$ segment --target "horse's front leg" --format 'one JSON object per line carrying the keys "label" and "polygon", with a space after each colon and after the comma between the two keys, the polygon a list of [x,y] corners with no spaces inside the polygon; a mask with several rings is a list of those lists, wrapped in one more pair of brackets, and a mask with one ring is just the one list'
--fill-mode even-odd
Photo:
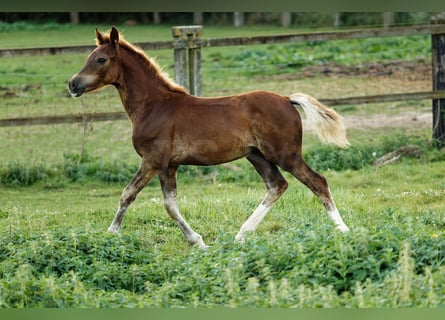
{"label": "horse's front leg", "polygon": [[118,233],[128,208],[135,199],[137,195],[152,178],[156,174],[158,173],[158,170],[155,170],[150,166],[143,160],[142,161],[139,169],[128,185],[124,189],[121,196],[120,200],[120,204],[112,223],[108,229],[108,232],[114,233]]}
{"label": "horse's front leg", "polygon": [[201,235],[194,231],[180,214],[176,199],[176,175],[177,167],[168,167],[160,172],[159,176],[161,184],[164,200],[164,205],[169,215],[177,224],[183,233],[187,240],[191,245],[196,245],[200,248],[204,250],[208,248],[204,242]]}

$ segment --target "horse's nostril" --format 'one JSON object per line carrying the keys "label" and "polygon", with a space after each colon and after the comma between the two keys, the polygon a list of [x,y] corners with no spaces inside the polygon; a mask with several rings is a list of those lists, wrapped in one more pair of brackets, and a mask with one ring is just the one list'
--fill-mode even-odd
{"label": "horse's nostril", "polygon": [[69,81],[69,87],[70,91],[74,91],[77,87],[77,83],[76,79],[73,79]]}

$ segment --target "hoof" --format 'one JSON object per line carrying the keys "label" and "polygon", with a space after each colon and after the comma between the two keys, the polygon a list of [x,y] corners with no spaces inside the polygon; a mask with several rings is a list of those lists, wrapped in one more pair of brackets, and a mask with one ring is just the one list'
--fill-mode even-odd
{"label": "hoof", "polygon": [[244,244],[246,241],[246,236],[243,234],[237,234],[235,238],[234,242],[238,244]]}
{"label": "hoof", "polygon": [[343,233],[348,232],[351,230],[345,225],[338,225],[337,224],[336,229]]}
{"label": "hoof", "polygon": [[119,235],[119,229],[113,228],[111,225],[107,230],[108,233]]}
{"label": "hoof", "polygon": [[203,251],[206,251],[211,247],[203,243],[201,244],[196,244],[195,246],[199,248],[199,249]]}
{"label": "hoof", "polygon": [[194,234],[192,238],[191,236],[188,240],[189,244],[190,244],[193,246],[195,246],[204,251],[208,250],[210,248],[204,242],[202,236],[198,234]]}

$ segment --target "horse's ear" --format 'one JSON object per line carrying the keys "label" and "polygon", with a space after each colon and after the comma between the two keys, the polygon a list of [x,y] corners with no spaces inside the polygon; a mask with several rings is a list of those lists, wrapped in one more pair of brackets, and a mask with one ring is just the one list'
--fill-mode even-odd
{"label": "horse's ear", "polygon": [[119,42],[119,34],[118,30],[114,27],[112,27],[110,34],[110,40],[111,44],[115,47]]}
{"label": "horse's ear", "polygon": [[102,35],[97,28],[95,29],[96,35],[96,41],[97,45],[101,45],[105,42]]}

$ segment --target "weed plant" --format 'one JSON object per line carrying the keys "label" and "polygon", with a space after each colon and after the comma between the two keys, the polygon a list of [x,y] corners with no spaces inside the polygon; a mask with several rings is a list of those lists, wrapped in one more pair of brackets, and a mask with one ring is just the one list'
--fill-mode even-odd
{"label": "weed plant", "polygon": [[[98,156],[94,156],[88,153],[80,154],[73,152],[65,152],[63,164],[47,165],[43,164],[7,163],[0,166],[0,183],[5,186],[29,186],[39,182],[48,182],[65,179],[69,182],[84,182],[88,180],[96,180],[101,182],[126,184],[137,170],[137,165],[131,165],[126,162],[117,160],[107,161]],[[421,150],[423,157],[430,161],[441,161],[445,159],[444,151],[436,150],[430,141],[420,137],[401,134],[387,136],[372,144],[357,144],[345,149],[319,144],[306,151],[304,156],[310,166],[319,171],[332,170],[336,171],[351,170],[358,170],[372,165],[375,160],[383,155],[408,145],[415,146]],[[236,163],[213,167],[181,166],[178,173],[185,181],[193,181],[197,179],[202,181],[235,182],[243,182],[258,181],[258,177],[254,170],[249,169],[244,162],[234,162]]]}
{"label": "weed plant", "polygon": [[37,30],[40,31],[57,30],[57,31],[70,29],[73,26],[70,24],[61,24],[54,22],[47,22],[43,24],[32,23],[25,21],[19,21],[12,23],[7,23],[0,20],[0,32],[6,32],[29,31],[33,31]]}
{"label": "weed plant", "polygon": [[13,163],[5,163],[0,170],[0,180],[3,185],[8,186],[29,186],[41,181],[46,180],[51,178],[55,175],[53,171],[42,164],[33,165],[25,164],[15,162]]}
{"label": "weed plant", "polygon": [[285,73],[293,73],[304,67],[328,64],[334,64],[346,66],[356,66],[366,63],[381,63],[385,61],[405,59],[409,60],[428,59],[431,54],[431,49],[428,36],[407,36],[403,37],[396,37],[384,40],[380,38],[354,39],[346,40],[301,42],[283,45],[257,46],[223,55],[220,51],[209,55],[213,68],[235,68],[243,70],[244,74],[250,75],[265,74],[276,74],[278,69],[280,74]]}
{"label": "weed plant", "polygon": [[[443,161],[443,151],[434,151],[428,142],[414,136],[394,135],[381,139],[370,148],[356,146],[362,155],[371,152],[381,154],[407,144],[415,144],[425,152],[423,160],[407,160],[418,164],[415,169],[402,163],[395,169],[381,168],[381,174],[369,165],[375,156],[366,158],[351,151],[330,163],[326,146],[318,146],[308,152],[308,156],[314,153],[324,154],[326,159],[312,160],[314,166],[329,163],[328,179],[336,185],[345,178],[350,189],[336,192],[345,219],[351,226],[351,233],[340,234],[320,216],[320,204],[293,184],[271,213],[276,216],[272,221],[264,221],[256,234],[251,235],[244,245],[233,244],[235,232],[223,233],[223,229],[237,229],[249,211],[260,201],[260,193],[249,188],[262,184],[252,169],[243,168],[241,163],[232,164],[252,173],[237,174],[237,168],[221,168],[215,181],[204,180],[216,169],[191,167],[180,172],[186,187],[196,185],[196,180],[207,181],[219,200],[201,195],[203,191],[189,188],[187,195],[200,200],[179,199],[185,215],[192,225],[200,225],[199,230],[212,245],[206,253],[188,246],[174,223],[165,216],[161,200],[154,196],[154,188],[159,195],[158,186],[149,187],[131,210],[121,237],[97,230],[106,230],[105,221],[114,215],[110,210],[96,209],[86,211],[71,205],[56,210],[47,202],[62,196],[43,192],[46,211],[40,212],[21,206],[6,205],[0,212],[3,227],[0,233],[0,307],[290,307],[437,307],[445,304],[443,285],[445,278],[445,241],[443,211],[443,175],[438,172],[426,182],[420,164],[435,166],[430,157]],[[122,187],[121,177],[131,176],[133,168],[84,153],[81,159],[77,153],[65,153],[63,165],[49,166],[36,165],[30,169],[26,165],[11,164],[1,170],[2,183],[16,187],[40,183],[46,186],[63,178],[73,194],[76,184],[102,183],[115,184],[120,191]],[[403,177],[404,181],[398,188],[386,186]],[[336,172],[329,166],[336,161],[344,163]],[[82,190],[83,202],[98,201],[95,197],[86,198]],[[232,191],[233,180],[243,185]],[[247,187],[241,202],[239,192]],[[143,207],[144,215],[137,214]],[[360,191],[352,192],[359,185]]]}
{"label": "weed plant", "polygon": [[286,234],[278,233],[268,237],[253,237],[244,245],[233,244],[233,238],[224,236],[207,252],[191,249],[185,254],[161,254],[155,244],[145,243],[134,236],[117,237],[98,233],[90,228],[57,229],[39,234],[18,232],[2,233],[0,249],[0,306],[5,307],[98,307],[119,306],[180,307],[217,306],[240,307],[332,307],[337,306],[360,307],[439,306],[445,302],[442,284],[445,279],[445,242],[442,235],[433,237],[423,234],[422,230],[412,233],[395,226],[382,225],[377,231],[359,229],[346,235],[337,234],[331,227],[319,226],[310,231],[291,228]]}
{"label": "weed plant", "polygon": [[419,148],[422,154],[431,161],[440,161],[444,159],[444,155],[442,151],[437,151],[432,142],[421,137],[413,135],[408,135],[401,133],[397,133],[389,136],[383,136],[377,143],[367,143],[355,144],[346,149],[340,149],[336,147],[325,145],[319,145],[308,150],[305,154],[305,158],[309,164],[317,170],[333,170],[337,171],[346,170],[359,170],[371,165],[379,158],[388,153],[395,151],[400,148],[406,146],[413,146]]}

